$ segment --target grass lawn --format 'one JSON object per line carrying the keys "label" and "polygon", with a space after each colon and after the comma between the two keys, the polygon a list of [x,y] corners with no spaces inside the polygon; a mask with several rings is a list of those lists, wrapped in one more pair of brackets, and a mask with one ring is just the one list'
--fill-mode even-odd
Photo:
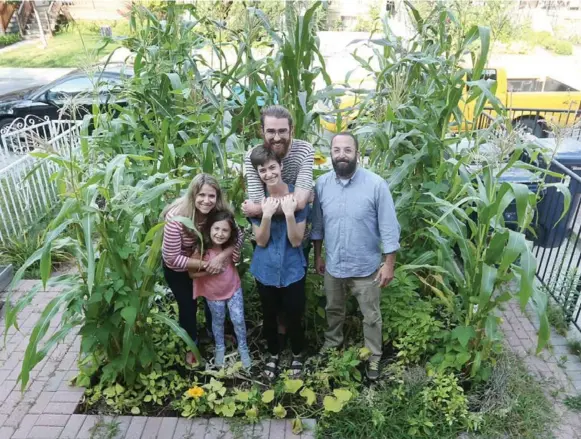
{"label": "grass lawn", "polygon": [[84,64],[92,63],[111,52],[117,45],[112,43],[100,51],[96,50],[103,45],[99,35],[92,33],[80,34],[76,32],[69,32],[60,34],[48,39],[48,48],[43,48],[41,41],[0,54],[0,67],[78,67]]}

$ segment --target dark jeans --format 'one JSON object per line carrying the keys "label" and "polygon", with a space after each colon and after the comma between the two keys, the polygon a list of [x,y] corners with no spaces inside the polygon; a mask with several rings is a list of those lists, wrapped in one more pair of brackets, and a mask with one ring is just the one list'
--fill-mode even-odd
{"label": "dark jeans", "polygon": [[263,313],[263,334],[266,339],[269,351],[271,355],[276,355],[280,352],[281,346],[279,345],[277,315],[284,311],[286,319],[287,333],[290,339],[292,353],[296,355],[302,353],[304,346],[304,331],[302,322],[305,306],[305,276],[302,279],[286,287],[279,288],[271,286],[264,285],[258,281],[256,282],[261,301]]}
{"label": "dark jeans", "polygon": [[[184,329],[196,344],[198,343],[197,332],[197,301],[193,297],[193,280],[189,277],[188,272],[178,272],[169,268],[163,263],[164,275],[167,283],[178,303],[179,317],[180,326]],[[206,327],[211,331],[212,324],[211,313],[205,300],[204,299],[206,323]]]}

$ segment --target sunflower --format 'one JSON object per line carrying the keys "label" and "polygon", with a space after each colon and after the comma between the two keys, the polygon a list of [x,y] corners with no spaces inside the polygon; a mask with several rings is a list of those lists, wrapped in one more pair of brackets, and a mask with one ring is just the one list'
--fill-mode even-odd
{"label": "sunflower", "polygon": [[194,397],[192,398],[198,399],[203,396],[205,392],[204,389],[198,386],[196,386],[191,388],[186,392],[189,397]]}
{"label": "sunflower", "polygon": [[314,156],[314,163],[317,165],[322,165],[326,163],[326,157],[323,155],[319,153],[316,153]]}

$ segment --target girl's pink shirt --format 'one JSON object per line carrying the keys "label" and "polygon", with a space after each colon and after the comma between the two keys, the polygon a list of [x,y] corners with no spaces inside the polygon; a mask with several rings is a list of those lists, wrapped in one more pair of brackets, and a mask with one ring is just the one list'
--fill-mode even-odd
{"label": "girl's pink shirt", "polygon": [[[241,287],[241,281],[234,263],[230,260],[225,269],[221,274],[204,276],[194,279],[194,298],[200,297],[204,297],[209,300],[216,301],[226,300],[232,297],[237,290]],[[217,255],[221,250],[210,249],[206,251],[203,259],[208,260]]]}

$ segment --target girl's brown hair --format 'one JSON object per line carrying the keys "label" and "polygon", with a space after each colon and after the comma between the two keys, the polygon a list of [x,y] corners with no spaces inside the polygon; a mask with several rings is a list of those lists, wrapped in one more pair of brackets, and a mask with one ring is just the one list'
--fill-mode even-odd
{"label": "girl's brown hair", "polygon": [[219,221],[226,221],[230,224],[231,232],[229,239],[221,246],[224,248],[231,247],[237,240],[239,231],[235,219],[234,215],[230,209],[224,209],[222,210],[216,210],[210,215],[205,224],[203,234],[206,246],[206,248],[210,248],[213,244],[211,240],[210,234],[211,228],[213,224]]}

